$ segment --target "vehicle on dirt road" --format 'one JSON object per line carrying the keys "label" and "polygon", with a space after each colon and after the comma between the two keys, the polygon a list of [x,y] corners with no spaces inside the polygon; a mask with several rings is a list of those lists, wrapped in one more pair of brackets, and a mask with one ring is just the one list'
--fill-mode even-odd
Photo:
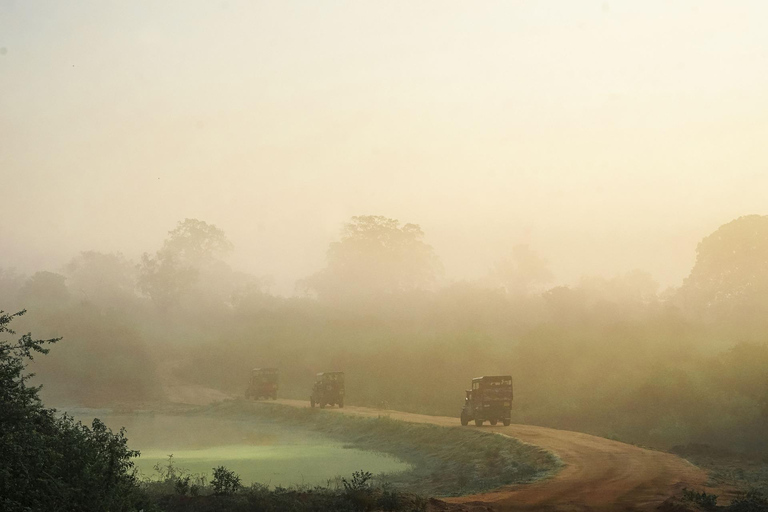
{"label": "vehicle on dirt road", "polygon": [[270,398],[274,400],[277,398],[277,394],[279,375],[277,368],[254,368],[251,372],[249,383],[244,396],[254,400],[264,398]]}
{"label": "vehicle on dirt road", "polygon": [[310,399],[310,403],[313,408],[317,405],[322,409],[327,405],[333,405],[338,404],[339,408],[344,408],[344,396],[345,392],[344,379],[344,372],[324,372],[317,374],[317,378],[314,384]]}
{"label": "vehicle on dirt road", "polygon": [[513,397],[512,377],[507,375],[502,376],[485,376],[472,379],[472,389],[466,391],[466,396],[464,406],[461,412],[461,424],[465,426],[474,421],[476,426],[481,426],[484,421],[489,421],[491,425],[495,425],[501,420],[506,427],[511,424],[511,404]]}

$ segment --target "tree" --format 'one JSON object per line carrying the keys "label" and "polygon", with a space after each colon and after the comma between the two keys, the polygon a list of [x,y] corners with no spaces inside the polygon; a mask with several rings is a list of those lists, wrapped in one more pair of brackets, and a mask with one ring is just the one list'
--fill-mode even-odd
{"label": "tree", "polygon": [[76,296],[95,304],[120,305],[135,297],[136,281],[136,268],[121,253],[107,254],[95,251],[84,251],[74,258],[65,266],[64,270],[68,277],[69,287]]}
{"label": "tree", "polygon": [[690,274],[685,280],[677,295],[676,299],[688,309],[711,318],[721,316],[752,318],[759,317],[768,310],[768,216],[750,215],[741,217],[722,226],[698,244],[696,262]]}
{"label": "tree", "polygon": [[15,302],[19,291],[22,287],[26,278],[20,275],[13,269],[6,269],[0,268],[0,302],[7,305]]}
{"label": "tree", "polygon": [[424,233],[418,225],[409,223],[402,225],[396,220],[381,216],[354,216],[342,228],[340,241],[331,243],[327,252],[327,268],[298,283],[307,289],[316,291],[320,297],[340,299],[391,293],[427,288],[435,282],[441,269],[440,263],[432,247],[423,241]]}
{"label": "tree", "polygon": [[175,302],[198,281],[201,270],[222,264],[218,258],[232,249],[232,245],[222,230],[211,224],[194,219],[185,219],[172,230],[159,251],[153,257],[145,253],[140,264],[139,287],[141,291],[149,296],[159,305],[164,308]]}
{"label": "tree", "polygon": [[47,345],[58,342],[60,338],[44,340],[35,339],[28,333],[14,341],[5,339],[4,335],[16,335],[9,325],[14,319],[25,314],[24,310],[11,315],[0,310],[0,510],[11,512],[52,510],[65,511],[120,511],[135,510],[140,498],[131,459],[139,453],[128,449],[124,431],[114,434],[97,418],[90,429],[68,416],[59,416],[54,409],[45,408],[38,395],[39,387],[29,386],[28,382],[32,375],[25,373],[26,362],[32,360],[35,354],[48,354]]}
{"label": "tree", "polygon": [[70,295],[66,285],[66,277],[56,273],[45,271],[41,271],[34,274],[26,280],[18,293],[20,301],[24,303],[47,308],[62,306],[68,302]]}
{"label": "tree", "polygon": [[506,289],[507,293],[522,295],[550,282],[553,277],[548,261],[542,257],[527,245],[516,245],[510,255],[496,262],[491,273],[494,280],[498,282]]}

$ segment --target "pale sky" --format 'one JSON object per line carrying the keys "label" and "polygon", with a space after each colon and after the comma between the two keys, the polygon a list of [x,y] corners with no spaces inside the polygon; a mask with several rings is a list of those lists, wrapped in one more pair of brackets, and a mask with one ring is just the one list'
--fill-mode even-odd
{"label": "pale sky", "polygon": [[647,270],[664,285],[678,285],[694,263],[696,242],[719,226],[743,214],[768,214],[768,7],[765,1],[445,1],[342,1],[206,2],[0,0],[0,266],[21,271],[57,270],[80,250],[119,251],[132,258],[157,249],[169,230],[188,216],[222,227],[235,245],[232,266],[259,275],[274,275],[277,293],[291,293],[294,281],[321,268],[327,246],[350,215],[379,214],[420,225],[444,262],[446,279],[478,279],[513,245],[527,243],[550,260],[557,282],[570,283],[585,274],[611,276],[637,268]]}

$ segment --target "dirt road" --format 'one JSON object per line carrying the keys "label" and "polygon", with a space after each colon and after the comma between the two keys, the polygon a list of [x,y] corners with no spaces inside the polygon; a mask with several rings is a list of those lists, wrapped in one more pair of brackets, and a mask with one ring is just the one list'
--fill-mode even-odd
{"label": "dirt road", "polygon": [[[463,428],[480,428],[485,431],[501,433],[541,447],[558,455],[565,465],[554,477],[530,484],[506,486],[488,493],[445,499],[446,503],[466,505],[466,510],[528,511],[639,511],[654,510],[666,499],[685,487],[703,489],[707,480],[706,473],[679,457],[581,433],[524,425],[476,427],[460,427],[458,418],[433,416],[349,406],[343,409],[328,408],[334,412],[375,417],[385,415],[398,420]],[[309,407],[308,402],[293,400],[277,400],[283,404],[298,407]]]}

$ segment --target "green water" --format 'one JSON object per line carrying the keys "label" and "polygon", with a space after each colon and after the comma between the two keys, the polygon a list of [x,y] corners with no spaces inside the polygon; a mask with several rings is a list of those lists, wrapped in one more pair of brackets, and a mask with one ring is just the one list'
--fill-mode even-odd
{"label": "green water", "polygon": [[272,486],[309,485],[324,485],[339,476],[348,477],[355,471],[364,470],[376,474],[409,470],[410,466],[388,455],[348,448],[335,441],[304,430],[260,422],[255,418],[242,422],[213,418],[147,414],[113,415],[102,413],[92,414],[82,411],[76,417],[87,423],[96,415],[114,430],[125,427],[130,447],[141,451],[141,456],[134,461],[142,477],[156,479],[159,475],[153,467],[158,464],[166,466],[171,453],[175,466],[193,474],[204,474],[210,482],[213,467],[222,465],[236,472],[245,484],[257,482]]}
{"label": "green water", "polygon": [[[375,474],[400,471],[408,469],[407,465],[392,458],[369,452],[346,448],[337,444],[319,444],[264,446],[233,445],[194,450],[175,451],[173,455],[176,465],[187,470],[191,473],[200,473],[210,475],[214,466],[223,465],[240,475],[244,483],[257,482],[273,486],[278,485],[285,486],[298,484],[323,485],[336,476],[349,476],[355,471],[363,469]],[[136,464],[143,476],[157,474],[153,469],[154,465],[167,463],[167,454],[161,450],[149,450],[144,452]]]}

